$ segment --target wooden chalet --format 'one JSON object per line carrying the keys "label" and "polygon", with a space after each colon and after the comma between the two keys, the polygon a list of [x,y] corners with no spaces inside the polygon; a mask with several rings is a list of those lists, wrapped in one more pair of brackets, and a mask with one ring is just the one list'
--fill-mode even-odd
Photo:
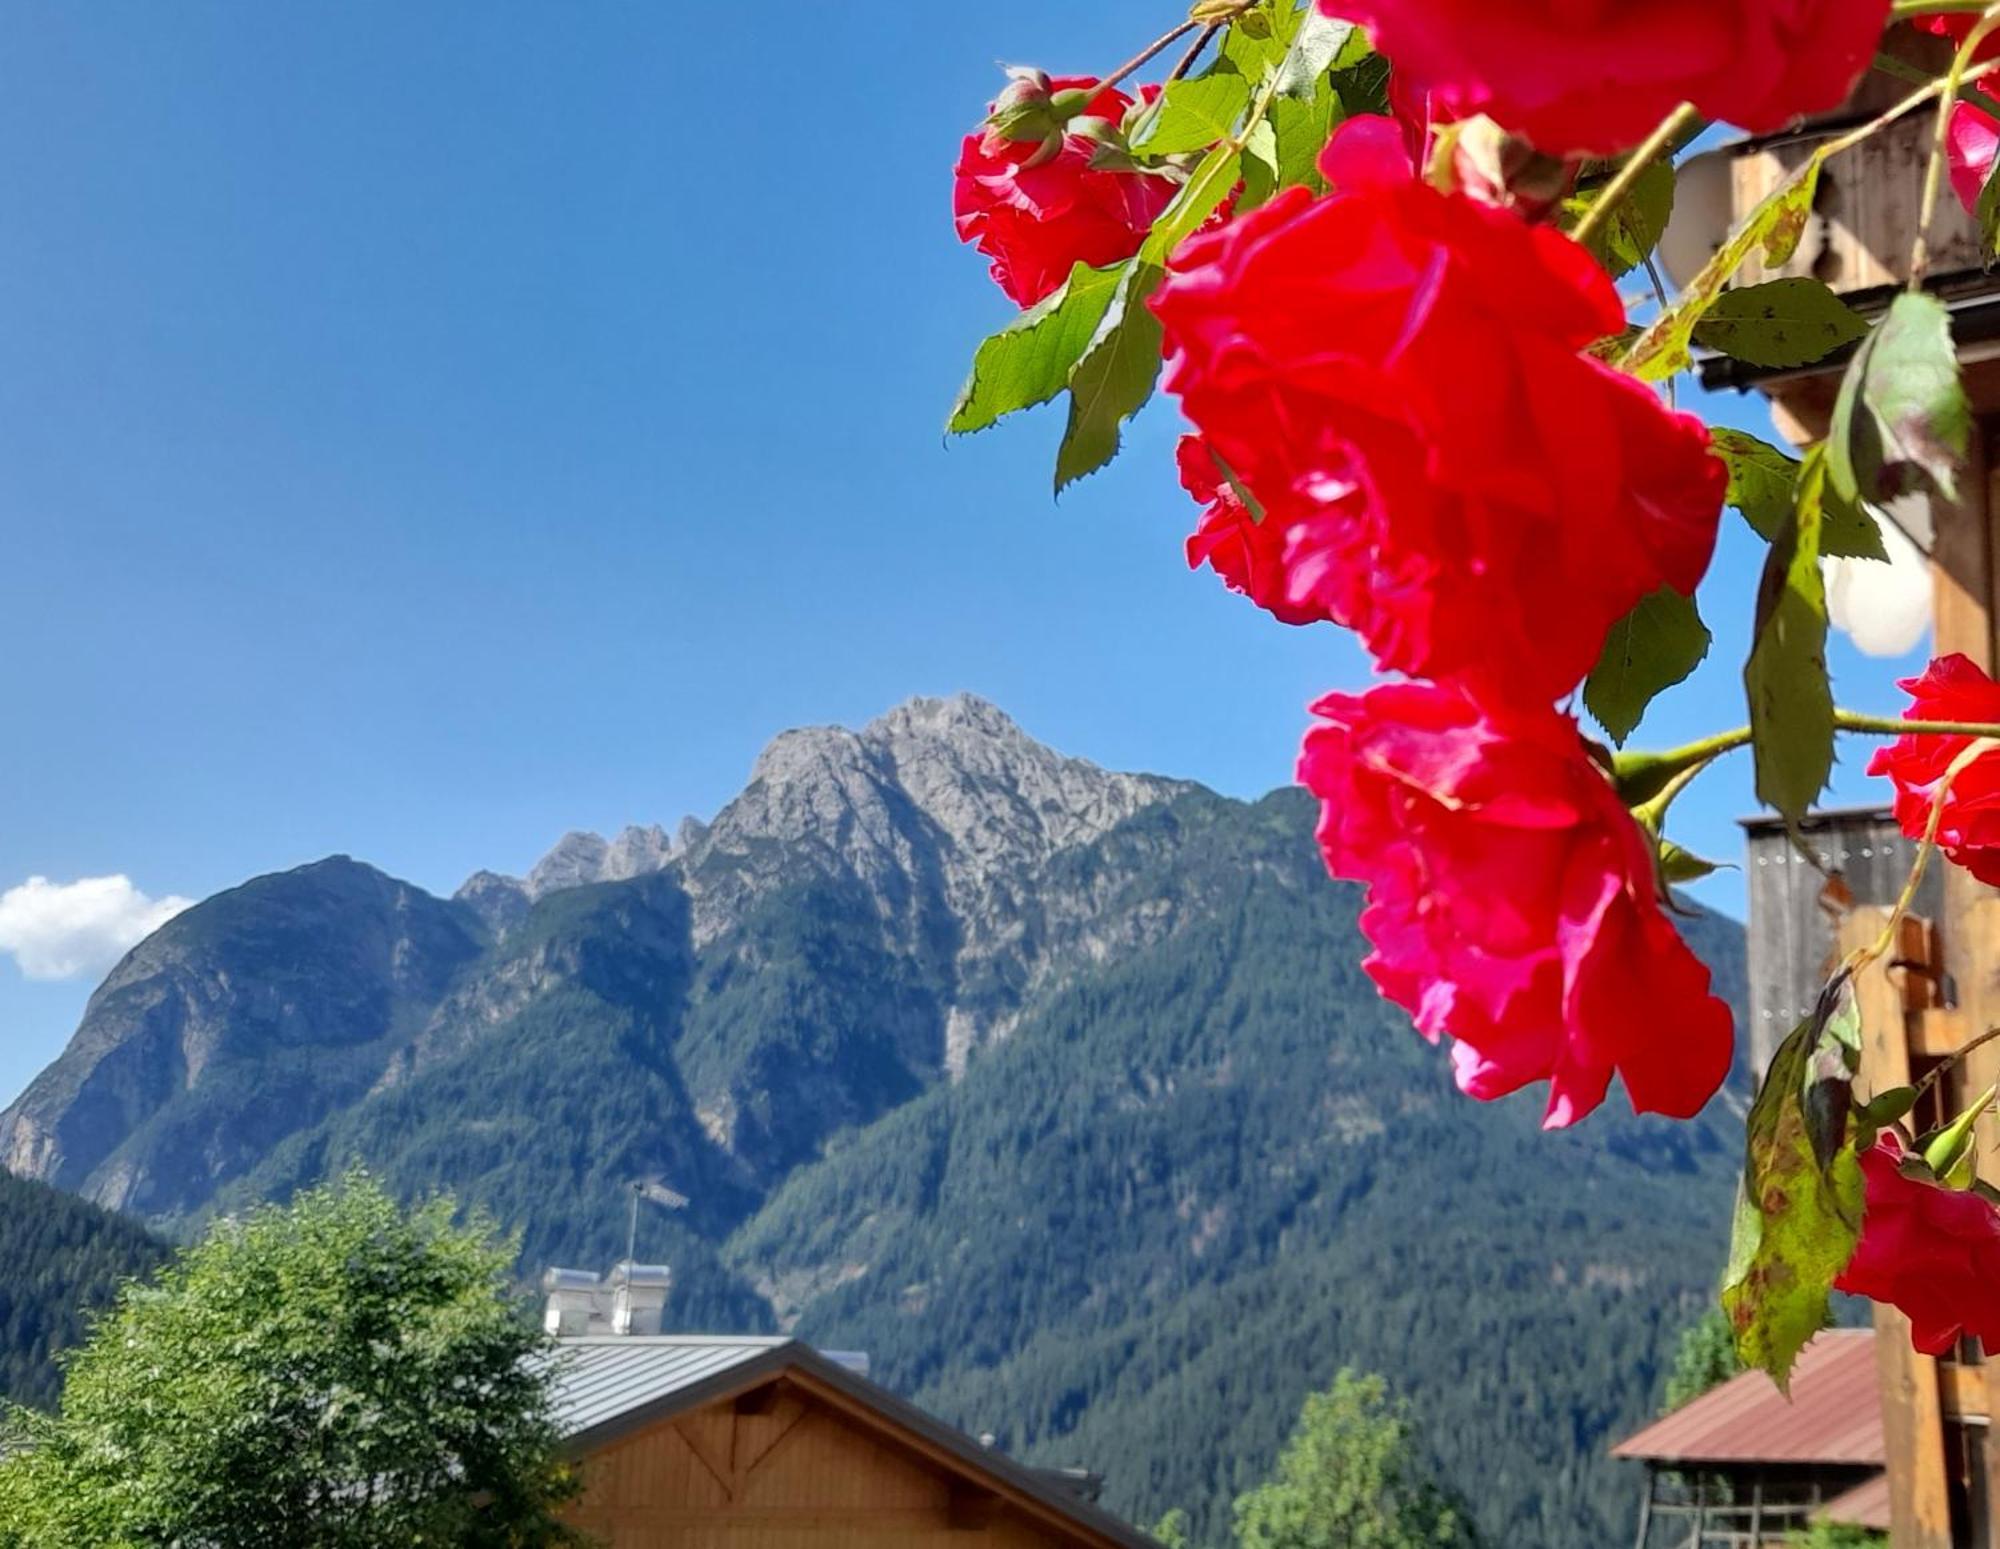
{"label": "wooden chalet", "polygon": [[[1944,198],[1931,231],[1927,285],[1947,306],[1975,418],[1970,457],[1956,504],[1908,496],[1887,515],[1931,562],[1936,653],[1962,652],[1991,673],[2000,665],[2000,276],[1986,269],[1980,232],[1954,198]],[[2000,1439],[1990,1435],[1989,1359],[1974,1341],[1939,1361],[1913,1352],[1902,1315],[1883,1307],[1874,1316],[1892,1549],[2000,1549]],[[1866,1034],[1862,1084],[1876,1091],[1917,1077],[2000,1021],[2000,893],[1947,866],[1904,929],[1892,959],[1858,983]],[[1810,877],[1780,870],[1769,833],[1751,833],[1753,1048],[1769,1051],[1808,980],[1824,973],[1835,953],[1874,937],[1887,922],[1881,866],[1853,867],[1842,860],[1879,863],[1885,826],[1869,814],[1837,814],[1819,826],[1823,861]],[[1862,314],[1874,317],[1906,283],[1935,115],[1919,110],[1859,148],[1826,163],[1802,243],[1782,267],[1745,266],[1739,284],[1797,274],[1820,277]],[[1787,131],[1720,147],[1686,163],[1662,255],[1673,278],[1684,282],[1733,227],[1833,135],[1869,118],[1909,90],[1905,83],[1875,70],[1843,111]],[[1808,367],[1767,371],[1714,355],[1698,363],[1705,386],[1761,393],[1781,434],[1800,449],[1826,436],[1850,350]],[[2000,1044],[1971,1053],[1948,1083],[1951,1112],[2000,1076]],[[1948,53],[1941,40],[1902,29],[1891,44],[1909,62],[1935,73]],[[1988,1116],[1979,1127],[1979,1170],[1985,1180],[2000,1185],[2000,1116]]]}
{"label": "wooden chalet", "polygon": [[1828,1330],[1802,1352],[1788,1400],[1762,1372],[1743,1373],[1657,1421],[1613,1448],[1613,1457],[1644,1463],[1646,1475],[1635,1549],[1756,1549],[1789,1544],[1816,1520],[1885,1531],[1889,1524],[1889,1498],[1875,1333],[1869,1330]]}
{"label": "wooden chalet", "polygon": [[970,1438],[867,1379],[854,1358],[832,1358],[792,1339],[609,1334],[561,1339],[557,1352],[556,1411],[584,1484],[568,1520],[611,1549],[847,1549],[851,1546],[957,1549],[1159,1549],[1153,1540],[1094,1505],[1095,1479],[1081,1472],[1031,1469]]}

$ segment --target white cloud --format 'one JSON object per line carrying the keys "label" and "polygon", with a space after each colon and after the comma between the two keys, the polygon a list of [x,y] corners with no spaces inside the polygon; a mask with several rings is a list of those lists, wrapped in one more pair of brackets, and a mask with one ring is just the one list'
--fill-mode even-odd
{"label": "white cloud", "polygon": [[0,951],[14,956],[24,977],[37,980],[59,980],[100,974],[112,967],[126,951],[194,901],[175,895],[153,900],[122,874],[58,884],[38,875],[0,894]]}

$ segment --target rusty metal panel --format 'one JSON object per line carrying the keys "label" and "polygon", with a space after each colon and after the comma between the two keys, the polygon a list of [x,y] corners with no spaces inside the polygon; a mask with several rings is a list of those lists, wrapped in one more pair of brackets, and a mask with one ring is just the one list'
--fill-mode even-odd
{"label": "rusty metal panel", "polygon": [[1876,1356],[1876,1335],[1872,1330],[1832,1329],[1821,1332],[1800,1354],[1788,1397],[1761,1371],[1744,1372],[1614,1446],[1612,1457],[1667,1463],[1784,1463],[1882,1465],[1886,1458]]}
{"label": "rusty metal panel", "polygon": [[[1830,883],[1845,904],[1890,906],[1895,902],[1915,861],[1917,845],[1903,837],[1885,808],[1828,811],[1809,816],[1801,826],[1806,854],[1794,846],[1777,818],[1746,820],[1749,907],[1748,946],[1750,1017],[1747,1039],[1757,1071],[1762,1072],[1786,1033],[1809,1012],[1835,957],[1836,913],[1826,903]],[[1933,867],[1923,881],[1912,912],[1935,920],[1942,907],[1941,867]]]}

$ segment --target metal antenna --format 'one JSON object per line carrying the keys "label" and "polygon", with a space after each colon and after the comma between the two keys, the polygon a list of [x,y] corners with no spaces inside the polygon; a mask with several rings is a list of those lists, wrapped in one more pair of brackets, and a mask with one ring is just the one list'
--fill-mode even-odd
{"label": "metal antenna", "polygon": [[668,1186],[659,1177],[636,1180],[629,1184],[631,1195],[629,1211],[626,1264],[636,1263],[636,1235],[640,1201],[643,1197],[669,1210],[685,1209],[690,1202],[689,1198]]}

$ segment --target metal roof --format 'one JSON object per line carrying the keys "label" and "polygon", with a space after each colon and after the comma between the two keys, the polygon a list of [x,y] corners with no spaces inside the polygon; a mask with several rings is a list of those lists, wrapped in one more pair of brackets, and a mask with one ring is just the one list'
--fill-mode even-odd
{"label": "metal roof", "polygon": [[562,1340],[556,1357],[552,1390],[553,1413],[564,1437],[573,1439],[614,1421],[639,1405],[651,1405],[748,1364],[791,1341],[772,1337],[603,1336]]}
{"label": "metal roof", "polygon": [[1614,1447],[1613,1457],[1665,1463],[1809,1463],[1880,1466],[1886,1462],[1873,1331],[1823,1330],[1801,1354],[1792,1374],[1789,1401],[1763,1372],[1744,1373],[1696,1399]]}
{"label": "metal roof", "polygon": [[1887,1472],[1874,1476],[1830,1501],[1815,1514],[1815,1519],[1835,1524],[1858,1526],[1887,1534],[1891,1529],[1891,1490]]}
{"label": "metal roof", "polygon": [[570,1450],[584,1452],[658,1421],[787,1376],[860,1409],[886,1433],[900,1432],[946,1457],[964,1474],[1068,1524],[1079,1536],[1125,1549],[1161,1549],[1155,1540],[1087,1500],[1055,1471],[1032,1468],[989,1448],[804,1342],[782,1337],[612,1335],[558,1340],[552,1396],[554,1413]]}

